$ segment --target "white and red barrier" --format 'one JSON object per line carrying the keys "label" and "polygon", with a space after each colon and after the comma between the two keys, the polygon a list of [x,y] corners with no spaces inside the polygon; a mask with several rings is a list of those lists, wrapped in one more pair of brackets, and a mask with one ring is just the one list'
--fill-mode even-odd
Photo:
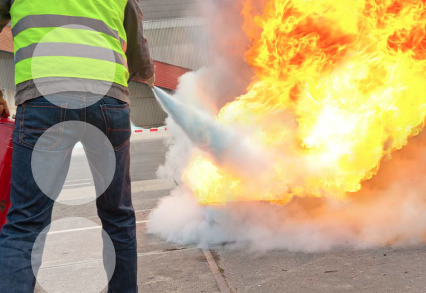
{"label": "white and red barrier", "polygon": [[139,133],[156,132],[161,132],[168,131],[168,128],[152,128],[150,129],[134,129],[133,128],[132,133]]}

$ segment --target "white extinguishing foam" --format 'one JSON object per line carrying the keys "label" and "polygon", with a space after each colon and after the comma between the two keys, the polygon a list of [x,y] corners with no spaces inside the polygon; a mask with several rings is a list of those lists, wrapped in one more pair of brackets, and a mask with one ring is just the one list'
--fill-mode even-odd
{"label": "white extinguishing foam", "polygon": [[162,107],[182,130],[192,143],[196,147],[210,155],[218,165],[225,166],[241,176],[253,176],[252,171],[261,172],[268,168],[271,160],[267,155],[268,153],[264,150],[254,141],[245,136],[235,128],[231,127],[225,127],[213,116],[209,113],[201,111],[196,108],[181,102],[157,87],[152,88],[155,95]]}

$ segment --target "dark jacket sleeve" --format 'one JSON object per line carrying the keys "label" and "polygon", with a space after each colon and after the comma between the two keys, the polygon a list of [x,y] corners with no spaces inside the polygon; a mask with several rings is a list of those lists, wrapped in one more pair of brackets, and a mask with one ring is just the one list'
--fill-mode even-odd
{"label": "dark jacket sleeve", "polygon": [[130,80],[137,76],[144,80],[151,78],[154,74],[154,64],[150,56],[148,43],[143,33],[143,15],[139,5],[139,0],[129,0],[125,10],[124,26],[126,31],[127,39],[127,49],[126,53],[130,75]]}
{"label": "dark jacket sleeve", "polygon": [[0,32],[2,31],[5,26],[9,23],[10,19],[10,13],[9,13],[11,5],[11,0],[0,0]]}

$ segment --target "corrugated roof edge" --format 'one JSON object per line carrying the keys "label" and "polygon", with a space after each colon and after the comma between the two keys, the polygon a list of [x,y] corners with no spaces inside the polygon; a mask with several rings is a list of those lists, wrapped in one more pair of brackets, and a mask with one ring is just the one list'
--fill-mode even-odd
{"label": "corrugated roof edge", "polygon": [[181,27],[202,26],[206,26],[207,24],[205,19],[200,18],[196,18],[192,17],[194,18],[183,18],[169,19],[155,20],[151,20],[143,21],[144,29],[153,29],[174,28]]}

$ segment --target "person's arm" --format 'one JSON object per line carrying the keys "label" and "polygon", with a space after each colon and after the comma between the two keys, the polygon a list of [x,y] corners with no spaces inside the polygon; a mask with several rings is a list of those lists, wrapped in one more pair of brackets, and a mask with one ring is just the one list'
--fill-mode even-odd
{"label": "person's arm", "polygon": [[130,82],[135,76],[139,76],[141,79],[146,81],[152,87],[155,80],[155,69],[153,61],[150,56],[148,43],[143,33],[143,15],[139,4],[139,0],[129,0],[125,10],[125,16],[124,25],[127,37],[127,50],[126,55],[128,60],[128,64],[130,75]]}
{"label": "person's arm", "polygon": [[0,32],[2,31],[5,26],[9,23],[10,19],[10,14],[11,0],[0,0]]}

